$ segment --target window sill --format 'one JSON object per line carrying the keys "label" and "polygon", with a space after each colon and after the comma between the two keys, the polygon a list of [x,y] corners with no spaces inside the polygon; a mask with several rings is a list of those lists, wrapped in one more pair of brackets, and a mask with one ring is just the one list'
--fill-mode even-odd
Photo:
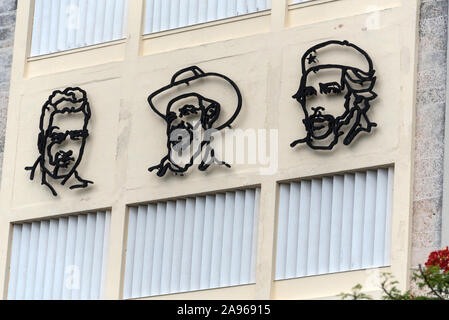
{"label": "window sill", "polygon": [[263,16],[271,15],[271,9],[260,11],[259,12],[242,15],[217,20],[213,21],[196,24],[178,28],[170,29],[148,34],[144,34],[142,38],[144,40],[156,38],[179,33],[188,32],[194,30],[212,27],[212,26],[223,25],[229,23],[251,19]]}
{"label": "window sill", "polygon": [[270,30],[271,9],[254,13],[208,22],[179,28],[143,35],[142,40],[141,55],[146,55],[156,53],[164,52],[215,42],[233,39],[251,35],[269,32]]}
{"label": "window sill", "polygon": [[338,1],[340,0],[308,0],[307,2],[291,4],[288,5],[288,10],[294,10],[306,7],[318,5],[330,2]]}
{"label": "window sill", "polygon": [[29,57],[27,60],[24,77],[29,78],[54,73],[103,64],[110,62],[123,61],[125,52],[126,38],[94,45],[89,46],[63,51],[39,56]]}
{"label": "window sill", "polygon": [[286,27],[291,27],[302,26],[349,17],[366,14],[377,13],[382,10],[395,8],[402,6],[402,0],[381,0],[371,1],[349,0],[315,0],[307,2],[289,5],[286,20]]}
{"label": "window sill", "polygon": [[225,287],[199,290],[175,293],[151,296],[147,297],[125,299],[128,300],[195,300],[239,300],[254,299],[256,294],[256,284],[246,284],[244,285],[240,285]]}
{"label": "window sill", "polygon": [[[380,291],[381,274],[384,272],[391,272],[391,267],[380,267],[368,269],[348,271],[297,278],[282,280],[276,280],[273,284],[273,299],[329,299],[336,298],[341,292],[350,292],[352,287],[359,283],[363,285],[363,290],[369,292]],[[376,283],[378,278],[379,283]]]}
{"label": "window sill", "polygon": [[28,57],[27,61],[30,62],[45,59],[49,59],[55,57],[66,55],[74,54],[85,51],[95,50],[99,48],[107,47],[122,44],[126,42],[126,39],[118,39],[120,40],[115,40],[87,46],[61,51],[40,55],[29,57]]}

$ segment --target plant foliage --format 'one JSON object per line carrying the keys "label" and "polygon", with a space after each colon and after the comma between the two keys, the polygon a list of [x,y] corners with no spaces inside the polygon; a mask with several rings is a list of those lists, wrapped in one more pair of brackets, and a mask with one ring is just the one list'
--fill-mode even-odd
{"label": "plant foliage", "polygon": [[[419,295],[413,295],[410,290],[402,293],[397,287],[398,283],[390,273],[383,273],[381,285],[384,300],[449,300],[449,250],[447,246],[445,249],[432,252],[429,256],[427,261],[424,266],[420,265],[413,273],[412,280],[423,293]],[[362,293],[362,285],[358,284],[352,288],[351,293],[343,293],[338,296],[345,300],[371,300],[372,296]]]}

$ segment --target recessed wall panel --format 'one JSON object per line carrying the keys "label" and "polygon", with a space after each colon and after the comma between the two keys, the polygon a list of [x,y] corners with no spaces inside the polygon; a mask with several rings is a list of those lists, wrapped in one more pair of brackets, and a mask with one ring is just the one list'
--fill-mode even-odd
{"label": "recessed wall panel", "polygon": [[12,225],[13,231],[10,268],[9,273],[8,299],[62,300],[93,299],[101,299],[103,295],[103,287],[106,269],[106,263],[109,237],[110,211],[97,211],[99,212]]}
{"label": "recessed wall panel", "polygon": [[326,177],[280,184],[276,260],[276,280],[377,267],[388,266],[391,246],[391,220],[394,168],[383,168],[375,170],[342,174]]}
{"label": "recessed wall panel", "polygon": [[255,282],[255,267],[260,188],[232,191],[150,204],[130,207],[129,214],[124,293],[124,298],[134,298],[246,284]]}

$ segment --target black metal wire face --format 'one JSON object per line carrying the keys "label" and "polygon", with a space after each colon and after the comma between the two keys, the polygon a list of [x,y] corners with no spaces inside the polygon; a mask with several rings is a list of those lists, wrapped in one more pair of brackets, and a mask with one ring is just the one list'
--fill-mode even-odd
{"label": "black metal wire face", "polygon": [[[239,89],[235,83],[226,76],[216,73],[206,73],[196,66],[191,66],[175,73],[172,78],[170,84],[152,93],[147,100],[152,110],[166,122],[167,146],[168,153],[161,160],[159,164],[148,168],[150,172],[157,170],[158,177],[163,177],[168,170],[176,174],[183,175],[194,163],[195,159],[201,157],[201,161],[197,168],[202,171],[207,170],[213,163],[231,168],[229,164],[217,159],[215,152],[211,145],[212,133],[231,126],[232,122],[237,118],[242,106],[242,97]],[[232,109],[228,118],[219,117],[224,107],[220,102],[197,92],[190,91],[181,94],[179,90],[195,85],[201,86],[203,82],[219,82],[221,86],[231,86],[235,94],[234,101],[230,104]],[[184,151],[190,148],[189,160],[181,163],[174,160],[176,153]],[[155,101],[162,96],[171,98],[167,104],[159,104]],[[198,130],[202,132],[200,140],[195,142],[195,135]]]}
{"label": "black metal wire face", "polygon": [[[340,136],[344,136],[343,144],[348,146],[360,132],[371,132],[372,127],[377,127],[376,123],[370,121],[367,114],[371,106],[371,102],[378,96],[373,90],[376,82],[375,72],[372,61],[366,52],[357,46],[347,41],[332,40],[318,44],[307,50],[301,59],[302,75],[299,88],[293,97],[299,102],[304,113],[304,118],[303,122],[307,133],[306,137],[292,142],[290,147],[305,143],[311,148],[317,150],[331,150],[338,142]],[[313,102],[322,97],[332,99],[341,98],[341,111],[333,114],[328,111],[327,106]],[[354,55],[354,66],[349,66],[344,62],[338,63],[338,56],[326,63],[319,59],[335,51],[339,50],[343,56],[342,60],[346,61]],[[325,82],[321,82],[320,77],[325,73],[329,74],[332,72],[337,75],[330,82],[328,75]],[[356,63],[364,65],[360,67],[355,67]],[[314,83],[309,79],[314,77]]]}
{"label": "black metal wire face", "polygon": [[[73,184],[68,188],[72,189],[83,188],[94,182],[80,178],[77,168],[82,159],[86,142],[89,135],[87,127],[91,114],[90,106],[85,91],[78,87],[69,87],[62,91],[57,90],[53,92],[43,106],[40,119],[38,140],[37,144],[40,155],[31,167],[26,167],[25,170],[30,171],[30,180],[34,179],[36,170],[39,166],[41,173],[41,184],[47,186],[55,197],[57,194],[52,185],[47,181],[47,177],[60,181],[60,185],[65,185],[69,179],[73,178]],[[62,119],[72,120],[77,116],[82,116],[82,123],[77,127],[64,128]]]}

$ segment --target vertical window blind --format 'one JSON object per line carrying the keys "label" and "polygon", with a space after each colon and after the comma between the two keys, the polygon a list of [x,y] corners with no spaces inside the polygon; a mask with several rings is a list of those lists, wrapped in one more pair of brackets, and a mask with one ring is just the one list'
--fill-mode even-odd
{"label": "vertical window blind", "polygon": [[47,300],[76,299],[98,299],[102,297],[105,274],[109,235],[110,211],[100,211],[93,213],[13,225],[13,234],[8,292],[8,299],[43,299]]}
{"label": "vertical window blind", "polygon": [[390,262],[392,200],[393,186],[393,168],[388,168],[326,177],[281,184],[278,219],[276,266],[276,280],[375,267],[387,266]]}
{"label": "vertical window blind", "polygon": [[88,46],[124,38],[126,33],[126,21],[128,0],[35,0],[35,4],[31,48],[30,56],[36,56]]}
{"label": "vertical window blind", "polygon": [[145,19],[145,34],[153,33],[197,24],[261,11],[266,10],[271,8],[271,0],[146,0]]}
{"label": "vertical window blind", "polygon": [[129,214],[124,293],[124,298],[133,298],[245,284],[255,282],[255,266],[260,189],[258,188],[195,197],[132,207],[129,208]]}

